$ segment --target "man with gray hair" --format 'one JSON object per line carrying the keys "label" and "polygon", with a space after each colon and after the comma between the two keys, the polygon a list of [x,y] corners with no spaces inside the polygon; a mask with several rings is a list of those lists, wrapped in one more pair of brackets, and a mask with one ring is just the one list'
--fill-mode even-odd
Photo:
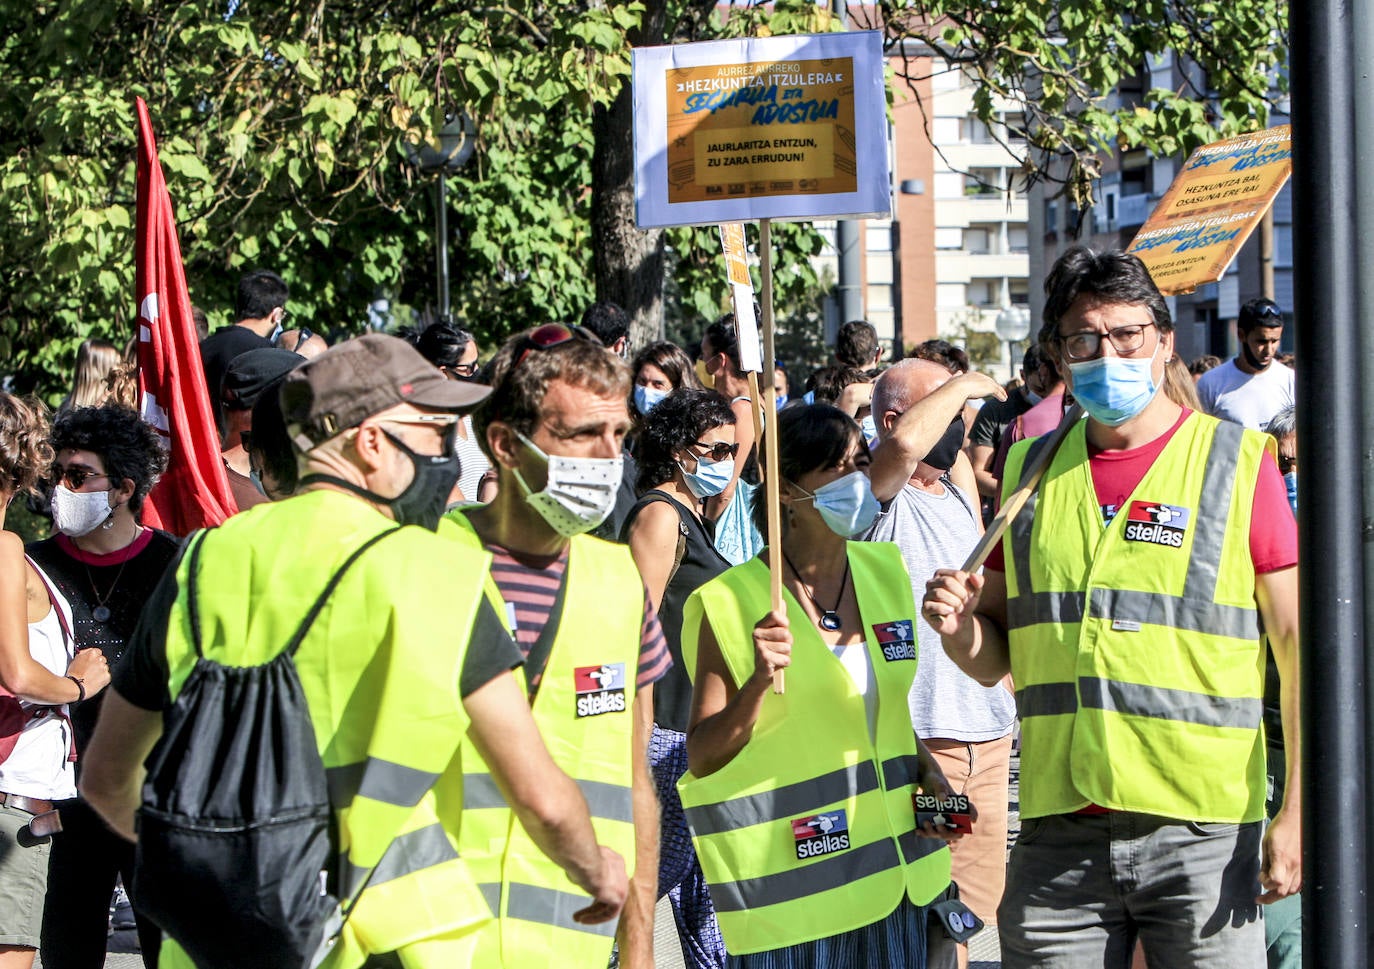
{"label": "man with gray hair", "polygon": [[[962,409],[966,400],[990,396],[1004,400],[1006,391],[990,378],[975,371],[955,377],[945,367],[924,359],[905,359],[884,372],[875,384],[871,406],[879,440],[870,470],[872,490],[882,509],[864,539],[897,543],[912,579],[914,596],[923,597],[925,579],[937,568],[957,568],[976,544],[982,529],[977,489],[969,459],[962,453],[963,431]],[[952,856],[952,875],[963,901],[985,922],[994,924],[1004,882],[1011,734],[1015,721],[1015,700],[1003,684],[986,688],[967,676],[944,654],[938,634],[925,624],[918,624],[918,671],[908,698],[913,729],[938,761],[953,789],[969,796],[979,815],[972,834],[965,836]],[[961,944],[957,954],[960,967],[968,964],[967,946]]]}

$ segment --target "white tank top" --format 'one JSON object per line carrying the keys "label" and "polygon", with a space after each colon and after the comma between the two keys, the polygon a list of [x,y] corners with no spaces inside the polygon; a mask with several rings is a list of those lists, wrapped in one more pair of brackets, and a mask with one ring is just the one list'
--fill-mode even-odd
{"label": "white tank top", "polygon": [[[41,711],[42,715],[27,721],[10,756],[0,763],[0,791],[33,798],[58,800],[76,797],[74,764],[69,758],[72,740],[66,705],[51,706],[23,702],[26,712]],[[63,619],[70,629],[70,606],[34,562],[30,564],[44,578],[51,597],[55,599],[46,615],[37,622],[28,624],[28,637],[31,656],[40,664],[58,676],[64,675],[74,653],[63,632]]]}

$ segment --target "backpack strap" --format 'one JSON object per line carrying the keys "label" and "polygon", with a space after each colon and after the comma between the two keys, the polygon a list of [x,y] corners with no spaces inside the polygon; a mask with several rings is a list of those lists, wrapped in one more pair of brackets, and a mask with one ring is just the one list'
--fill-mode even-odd
{"label": "backpack strap", "polygon": [[[327,601],[345,574],[361,555],[384,537],[399,530],[401,526],[386,529],[371,537],[352,553],[332,576],[283,650],[284,655],[294,656]],[[202,646],[195,578],[200,554],[208,530],[204,530],[191,548],[187,579],[187,610],[192,633],[191,638],[197,657],[203,659],[204,655]]]}
{"label": "backpack strap", "polygon": [[334,574],[316,600],[284,650],[285,655],[293,656],[306,636],[324,605],[350,567],[371,547],[387,536],[400,530],[402,525],[385,529],[367,540],[349,556]]}
{"label": "backpack strap", "polygon": [[656,488],[645,493],[643,497],[652,501],[666,503],[670,505],[677,514],[679,527],[673,563],[665,583],[665,589],[671,582],[679,568],[685,556],[689,528],[686,522],[682,517],[682,512],[676,500],[666,493]]}

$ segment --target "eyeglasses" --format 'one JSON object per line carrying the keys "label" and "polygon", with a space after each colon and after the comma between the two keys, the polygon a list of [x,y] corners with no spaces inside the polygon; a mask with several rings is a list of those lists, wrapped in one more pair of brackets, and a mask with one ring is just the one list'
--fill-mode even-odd
{"label": "eyeglasses", "polygon": [[479,366],[477,362],[473,362],[464,364],[456,364],[442,368],[451,378],[455,377],[460,378],[470,378],[476,375]]}
{"label": "eyeglasses", "polygon": [[579,338],[579,333],[573,328],[563,324],[554,323],[542,325],[523,337],[519,343],[520,348],[512,369],[518,368],[532,350],[544,351]]}
{"label": "eyeglasses", "polygon": [[81,466],[73,465],[64,469],[59,465],[54,465],[51,470],[52,483],[56,485],[64,482],[73,490],[79,490],[88,479],[101,478],[109,478],[106,473],[96,471]]}
{"label": "eyeglasses", "polygon": [[1080,360],[1092,358],[1098,354],[1103,336],[1107,338],[1118,354],[1129,354],[1139,349],[1143,345],[1145,329],[1156,324],[1149,323],[1115,328],[1104,334],[1094,331],[1084,331],[1068,335],[1060,335],[1059,339],[1069,359]]}
{"label": "eyeglasses", "polygon": [[703,456],[707,456],[714,462],[719,462],[736,456],[740,445],[736,443],[728,444],[724,442],[705,443],[697,441],[693,442],[694,446],[706,449]]}

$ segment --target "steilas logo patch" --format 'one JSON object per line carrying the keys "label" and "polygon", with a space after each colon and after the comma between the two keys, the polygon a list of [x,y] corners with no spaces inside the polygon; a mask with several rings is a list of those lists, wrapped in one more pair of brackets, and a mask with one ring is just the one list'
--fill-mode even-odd
{"label": "steilas logo patch", "polygon": [[842,809],[791,821],[796,857],[800,860],[845,850],[850,847],[846,812]]}
{"label": "steilas logo patch", "polygon": [[1178,548],[1182,546],[1190,516],[1190,509],[1165,504],[1142,501],[1134,501],[1130,503],[1124,534],[1125,540],[1155,544]]}
{"label": "steilas logo patch", "polygon": [[888,623],[874,624],[872,628],[885,660],[888,662],[917,659],[916,640],[913,620],[901,620]]}
{"label": "steilas logo patch", "polygon": [[576,701],[575,717],[580,718],[624,711],[626,707],[625,694],[625,663],[574,668]]}

